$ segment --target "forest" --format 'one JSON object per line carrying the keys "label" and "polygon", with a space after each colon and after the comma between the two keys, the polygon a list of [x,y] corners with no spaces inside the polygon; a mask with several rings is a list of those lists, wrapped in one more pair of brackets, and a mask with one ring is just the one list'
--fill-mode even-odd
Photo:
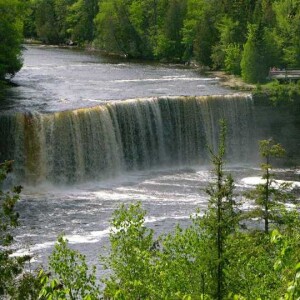
{"label": "forest", "polygon": [[194,62],[198,65],[215,70],[221,69],[231,74],[241,75],[244,81],[251,83],[264,82],[271,66],[282,69],[300,67],[300,0],[236,0],[232,1],[206,0],[54,0],[0,0],[0,10],[5,11],[1,16],[1,27],[0,32],[1,40],[0,57],[0,77],[14,74],[20,67],[20,43],[23,36],[28,39],[35,39],[47,44],[68,45],[76,45],[104,51],[111,54],[122,55],[129,58],[135,58],[188,63]]}

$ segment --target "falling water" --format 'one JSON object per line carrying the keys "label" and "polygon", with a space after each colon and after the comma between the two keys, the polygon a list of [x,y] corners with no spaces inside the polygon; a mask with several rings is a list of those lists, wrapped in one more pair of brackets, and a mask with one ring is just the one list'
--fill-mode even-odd
{"label": "falling water", "polygon": [[47,181],[63,184],[101,179],[115,176],[126,171],[148,169],[157,167],[170,166],[204,165],[208,163],[207,145],[217,148],[218,126],[218,121],[222,118],[226,120],[228,127],[228,153],[227,160],[231,162],[244,162],[251,159],[254,129],[253,124],[252,101],[250,96],[237,94],[233,95],[188,97],[165,97],[138,99],[122,101],[114,101],[94,107],[51,113],[17,113],[0,116],[1,153],[0,160],[9,159],[15,160],[15,170],[16,176],[31,184]]}

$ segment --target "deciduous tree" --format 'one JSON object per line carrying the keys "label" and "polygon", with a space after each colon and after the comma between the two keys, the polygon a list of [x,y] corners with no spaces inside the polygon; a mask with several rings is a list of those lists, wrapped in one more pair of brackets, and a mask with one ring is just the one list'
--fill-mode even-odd
{"label": "deciduous tree", "polygon": [[0,81],[14,76],[16,72],[20,70],[22,66],[22,58],[21,54],[22,50],[21,45],[23,38],[23,25],[22,18],[21,3],[17,0],[0,0],[0,66]]}

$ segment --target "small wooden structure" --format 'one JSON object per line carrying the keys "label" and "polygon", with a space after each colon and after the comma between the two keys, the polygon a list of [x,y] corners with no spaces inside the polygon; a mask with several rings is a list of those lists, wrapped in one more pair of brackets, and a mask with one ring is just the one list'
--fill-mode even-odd
{"label": "small wooden structure", "polygon": [[272,79],[276,79],[280,81],[291,81],[295,80],[295,81],[300,79],[300,70],[296,70],[288,69],[284,70],[270,69],[269,74],[269,78]]}

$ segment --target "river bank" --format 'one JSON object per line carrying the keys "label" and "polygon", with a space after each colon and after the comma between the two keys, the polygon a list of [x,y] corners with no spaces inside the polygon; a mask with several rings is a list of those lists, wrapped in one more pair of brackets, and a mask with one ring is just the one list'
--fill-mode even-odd
{"label": "river bank", "polygon": [[233,75],[229,74],[224,71],[206,71],[204,74],[210,77],[214,77],[220,78],[220,86],[236,90],[245,91],[253,91],[256,87],[256,85],[252,84],[245,83],[242,79],[243,78]]}

